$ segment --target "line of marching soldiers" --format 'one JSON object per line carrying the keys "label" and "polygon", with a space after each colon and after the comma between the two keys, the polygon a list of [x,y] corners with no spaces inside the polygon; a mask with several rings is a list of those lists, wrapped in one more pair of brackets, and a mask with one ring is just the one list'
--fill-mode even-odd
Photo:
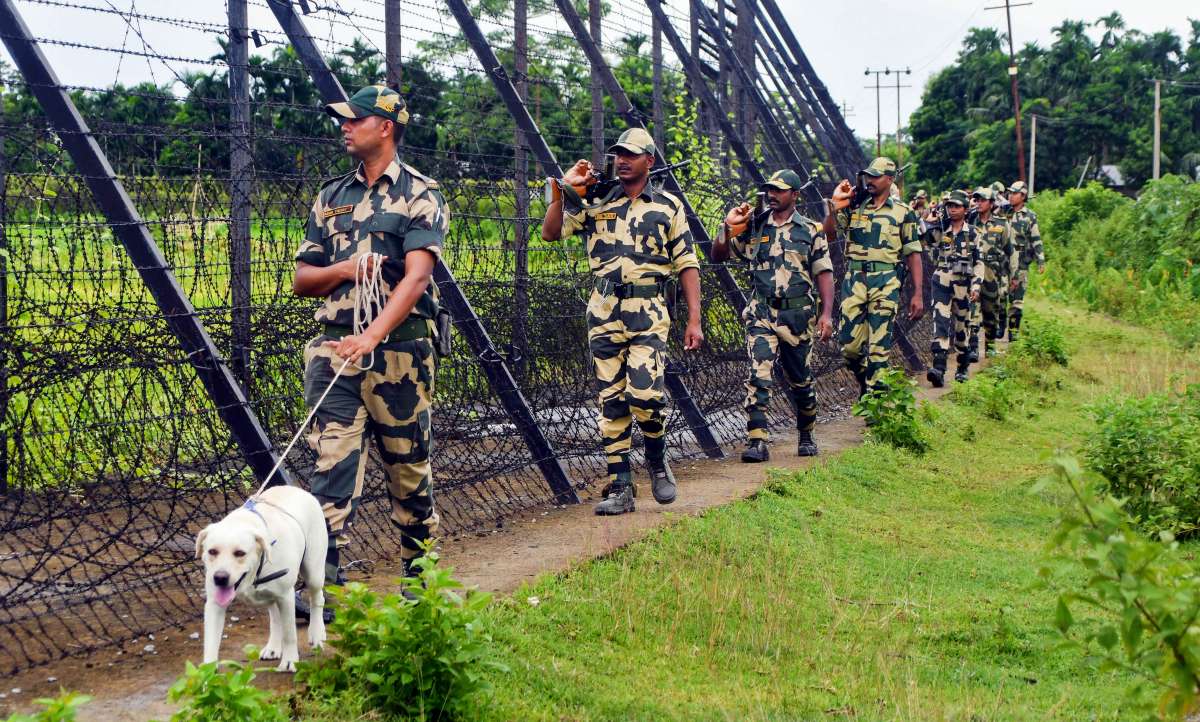
{"label": "line of marching soldiers", "polygon": [[[881,156],[864,168],[857,187],[844,180],[832,192],[822,221],[810,220],[796,209],[804,182],[793,170],[781,170],[760,186],[767,206],[758,213],[746,203],[730,209],[714,237],[710,261],[743,263],[750,277],[749,301],[743,313],[750,366],[746,381],[747,444],[741,460],[758,463],[769,459],[768,411],[778,362],[796,411],[797,454],[810,457],[819,451],[813,433],[818,406],[809,363],[814,341],[834,337],[834,273],[827,238],[846,238],[837,341],[862,395],[878,388],[891,355],[893,325],[907,273],[915,289],[904,310],[911,321],[924,315],[922,250],[930,250],[935,322],[931,382],[942,385],[951,344],[958,353],[957,378],[964,378],[982,326],[990,350],[997,338],[1018,334],[1026,272],[1031,261],[1044,262],[1036,218],[1025,206],[1025,185],[952,192],[933,205],[919,192],[910,207],[895,194],[896,164]],[[406,576],[440,522],[433,503],[431,410],[436,369],[435,343],[446,336],[433,271],[449,228],[450,210],[437,182],[401,161],[400,150],[409,115],[405,101],[393,89],[374,84],[324,109],[340,123],[346,151],[357,162],[353,170],[323,183],[308,218],[304,240],[296,254],[295,294],[323,299],[315,315],[323,330],[305,348],[305,399],[317,411],[307,440],[317,456],[311,490],[322,503],[329,530],[325,581],[335,585],[343,579],[340,557],[363,494],[368,441],[373,438],[382,459]],[[699,263],[682,200],[650,182],[658,150],[644,128],[630,128],[610,147],[614,172],[605,178],[582,159],[547,185],[552,195],[541,230],[547,242],[577,236],[585,246],[594,283],[586,311],[588,344],[598,388],[599,433],[607,461],[608,482],[596,514],[623,514],[634,510],[632,431],[635,420],[643,436],[652,497],[662,505],[676,500],[676,482],[667,460],[664,376],[670,319],[665,294],[670,277],[678,277],[688,309],[683,348],[694,351],[703,345]],[[381,296],[364,329],[359,322],[360,286],[372,281]]]}

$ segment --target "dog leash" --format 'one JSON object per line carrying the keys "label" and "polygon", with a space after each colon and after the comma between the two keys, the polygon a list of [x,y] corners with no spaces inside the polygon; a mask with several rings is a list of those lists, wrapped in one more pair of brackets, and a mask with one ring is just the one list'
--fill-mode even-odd
{"label": "dog leash", "polygon": [[[382,254],[371,252],[358,256],[355,277],[356,281],[363,279],[363,283],[357,286],[354,301],[352,328],[354,335],[361,335],[374,319],[376,315],[382,308],[383,287],[382,282]],[[249,503],[261,494],[280,467],[314,417],[317,411],[349,364],[351,359],[347,358],[343,362],[294,435],[258,489],[246,502]],[[370,354],[370,362],[364,366],[360,362],[355,364],[355,368],[365,372],[374,366],[375,354],[374,348]]]}

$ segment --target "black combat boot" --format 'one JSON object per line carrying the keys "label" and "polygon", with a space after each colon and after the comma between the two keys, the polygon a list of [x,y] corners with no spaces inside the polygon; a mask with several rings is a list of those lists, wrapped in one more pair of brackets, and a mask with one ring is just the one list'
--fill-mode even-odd
{"label": "black combat boot", "polygon": [[959,382],[963,382],[967,381],[968,377],[969,361],[960,358],[957,367],[955,375],[955,381]]}
{"label": "black combat boot", "polygon": [[818,449],[812,434],[812,430],[798,430],[798,436],[797,455],[803,457],[818,455]]}
{"label": "black combat boot", "polygon": [[858,397],[861,398],[866,395],[868,391],[865,364],[861,360],[854,362],[847,362],[856,379],[859,389]]}
{"label": "black combat boot", "polygon": [[1019,335],[1019,330],[1021,321],[1022,313],[1021,309],[1014,309],[1011,314],[1008,331],[1008,339],[1010,343],[1016,342]]}
{"label": "black combat boot", "polygon": [[651,479],[651,487],[652,495],[659,504],[670,504],[676,499],[676,482],[672,472],[665,458],[666,446],[665,437],[646,437],[646,460]]}
{"label": "black combat boot", "polygon": [[741,456],[742,463],[759,463],[768,461],[770,456],[766,439],[751,439],[747,445]]}
{"label": "black combat boot", "polygon": [[599,515],[618,515],[635,511],[634,502],[635,491],[630,472],[618,472],[611,483],[604,489],[603,494],[605,498],[594,507],[594,514]]}
{"label": "black combat boot", "polygon": [[933,355],[931,368],[927,372],[927,379],[933,387],[939,388],[944,386],[944,378],[946,370],[947,356],[944,352],[935,352]]}
{"label": "black combat boot", "polygon": [[968,363],[977,363],[979,360],[979,338],[977,334],[972,334],[969,341],[967,360]]}

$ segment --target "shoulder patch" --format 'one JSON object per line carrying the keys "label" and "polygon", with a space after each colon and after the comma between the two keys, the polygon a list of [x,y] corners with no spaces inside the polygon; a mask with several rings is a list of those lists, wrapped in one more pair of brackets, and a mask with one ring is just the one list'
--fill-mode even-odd
{"label": "shoulder patch", "polygon": [[425,183],[426,186],[431,189],[438,189],[439,185],[438,182],[418,171],[412,166],[402,162],[401,167],[411,175]]}

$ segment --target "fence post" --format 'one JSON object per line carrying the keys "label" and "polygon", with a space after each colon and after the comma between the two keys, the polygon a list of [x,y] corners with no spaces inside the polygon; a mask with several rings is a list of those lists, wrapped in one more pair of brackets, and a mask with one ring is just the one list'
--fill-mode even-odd
{"label": "fence post", "polygon": [[[528,292],[529,288],[528,247],[530,228],[528,218],[530,210],[528,187],[528,156],[524,134],[518,126],[514,133],[514,234],[513,238],[514,278],[512,318],[512,350],[510,362],[518,379],[525,380],[529,359],[529,348],[526,315],[529,306]],[[527,105],[528,87],[528,48],[527,25],[528,0],[514,0],[514,87],[522,103]]]}
{"label": "fence post", "polygon": [[[494,345],[488,333],[447,265],[440,258],[434,268],[434,279],[445,303],[455,319],[455,324],[477,358],[490,386],[524,440],[548,485],[559,503],[579,503],[579,498],[560,460],[535,419],[506,362]],[[343,102],[348,98],[340,83],[329,67],[314,40],[288,0],[267,0],[268,5],[308,71],[325,102]]]}
{"label": "fence post", "polygon": [[[79,112],[52,69],[11,0],[0,0],[0,27],[6,28],[2,38],[17,67],[55,130],[110,226],[115,237],[122,243],[173,333],[177,338],[219,413],[227,424],[244,458],[259,480],[265,480],[278,459],[269,438],[172,271],[153,237]],[[278,483],[292,483],[282,467],[273,479]]]}
{"label": "fence post", "polygon": [[248,42],[247,0],[227,0],[229,41],[228,50],[228,78],[230,97],[230,219],[228,230],[231,302],[231,328],[230,367],[249,397],[251,393],[252,302],[251,297],[251,206],[253,162],[251,146],[251,125]]}
{"label": "fence post", "polygon": [[[591,76],[591,102],[592,164],[601,169],[604,163],[605,148],[604,137],[604,123],[603,88],[596,71],[592,69]],[[588,17],[591,34],[600,42],[600,35],[602,27],[601,0],[588,0]]]}
{"label": "fence post", "polygon": [[[470,12],[464,0],[446,0],[465,36],[504,102],[516,124],[524,133],[527,141],[546,172],[561,176],[562,171],[553,153],[530,115],[527,107],[522,103],[504,69]],[[702,411],[681,378],[676,374],[668,372],[665,377],[665,384],[674,401],[684,416],[700,447],[712,458],[721,458],[723,454]]]}
{"label": "fence post", "polygon": [[0,495],[7,494],[8,490],[9,467],[7,422],[8,418],[9,392],[8,388],[10,336],[7,308],[7,238],[6,233],[7,211],[7,165],[5,149],[5,131],[4,108],[5,78],[0,77]]}

